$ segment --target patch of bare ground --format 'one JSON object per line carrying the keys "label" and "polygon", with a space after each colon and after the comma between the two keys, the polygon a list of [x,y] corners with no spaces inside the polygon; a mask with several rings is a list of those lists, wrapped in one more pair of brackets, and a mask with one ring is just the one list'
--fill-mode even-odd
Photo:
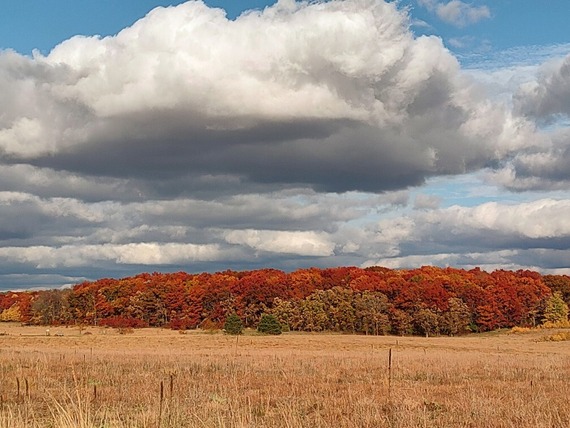
{"label": "patch of bare ground", "polygon": [[[550,427],[570,427],[570,409],[567,404],[567,383],[570,376],[570,346],[565,342],[543,341],[554,332],[535,331],[525,334],[504,333],[450,338],[385,337],[321,334],[286,334],[279,336],[260,336],[253,334],[236,337],[194,331],[183,334],[167,330],[145,329],[124,335],[109,329],[50,328],[48,337],[44,328],[0,324],[0,375],[0,428],[57,427],[356,427]],[[390,348],[392,353],[392,368],[388,369]]]}

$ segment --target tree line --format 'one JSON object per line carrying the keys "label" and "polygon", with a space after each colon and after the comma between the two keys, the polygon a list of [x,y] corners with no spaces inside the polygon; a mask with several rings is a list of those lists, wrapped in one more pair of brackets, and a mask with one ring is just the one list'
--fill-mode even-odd
{"label": "tree line", "polygon": [[145,273],[121,279],[104,279],[78,284],[68,289],[0,293],[0,321],[16,321],[29,324],[52,325],[92,325],[122,328],[163,327],[182,330],[198,328],[211,329],[222,328],[229,314],[237,314],[247,328],[256,328],[264,314],[273,315],[287,331],[330,331],[382,335],[386,334],[455,335],[521,326],[534,326],[547,322],[568,322],[568,306],[570,302],[570,277],[565,275],[543,275],[529,270],[487,272],[477,268],[470,270],[426,266],[417,269],[396,270],[380,267],[363,268],[349,267],[300,269],[290,273],[272,269],[193,274],[185,273]]}

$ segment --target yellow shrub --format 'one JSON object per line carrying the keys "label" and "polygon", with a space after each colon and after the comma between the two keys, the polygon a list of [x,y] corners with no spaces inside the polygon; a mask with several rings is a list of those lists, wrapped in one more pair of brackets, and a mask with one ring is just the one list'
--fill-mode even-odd
{"label": "yellow shrub", "polygon": [[557,342],[566,341],[570,341],[570,332],[560,332],[552,335],[546,336],[542,339],[545,341],[552,341]]}
{"label": "yellow shrub", "polygon": [[570,321],[566,320],[562,321],[552,322],[546,321],[539,327],[544,329],[565,328],[570,328]]}

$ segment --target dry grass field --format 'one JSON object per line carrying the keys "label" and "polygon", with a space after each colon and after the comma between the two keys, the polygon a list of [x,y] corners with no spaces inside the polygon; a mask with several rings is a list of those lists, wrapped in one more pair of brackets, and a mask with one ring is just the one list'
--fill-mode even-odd
{"label": "dry grass field", "polygon": [[[0,324],[0,428],[65,427],[169,427],[355,427],[569,427],[570,341],[543,341],[553,331],[535,331],[524,334],[500,333],[453,338],[407,338],[317,334],[285,334],[277,337],[250,335],[236,337],[196,332],[181,334],[168,330],[144,329],[120,336],[115,330],[93,328],[82,331],[71,328],[52,328],[48,337],[44,328]],[[389,370],[390,348],[393,364]]]}

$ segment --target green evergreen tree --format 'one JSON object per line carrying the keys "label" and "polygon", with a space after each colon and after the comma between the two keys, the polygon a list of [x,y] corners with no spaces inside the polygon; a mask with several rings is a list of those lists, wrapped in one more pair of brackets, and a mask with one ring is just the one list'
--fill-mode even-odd
{"label": "green evergreen tree", "polygon": [[227,317],[224,326],[224,330],[226,334],[235,335],[242,335],[244,327],[241,318],[234,312]]}
{"label": "green evergreen tree", "polygon": [[282,333],[282,327],[280,323],[277,318],[273,315],[269,314],[263,314],[261,318],[257,328],[258,332],[267,334],[278,335]]}

